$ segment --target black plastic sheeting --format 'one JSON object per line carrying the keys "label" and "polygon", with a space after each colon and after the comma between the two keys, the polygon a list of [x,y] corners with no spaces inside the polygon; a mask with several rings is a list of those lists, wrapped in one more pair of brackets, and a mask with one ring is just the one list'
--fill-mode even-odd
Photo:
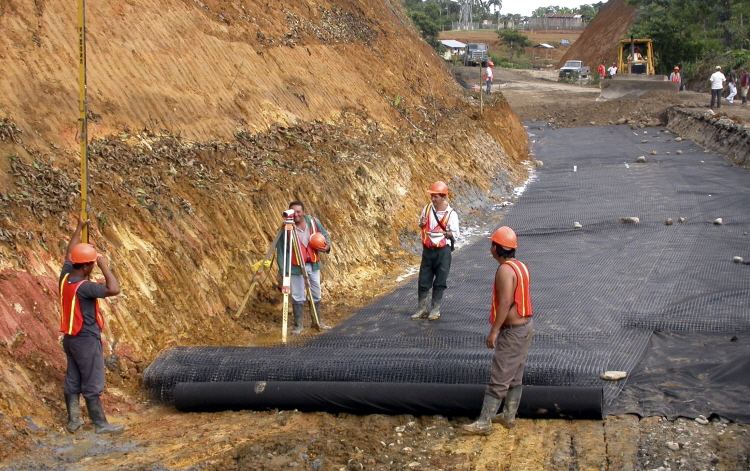
{"label": "black plastic sheeting", "polygon": [[[486,385],[460,384],[456,385],[440,384],[323,382],[220,382],[178,383],[174,392],[174,405],[178,410],[186,412],[212,412],[228,410],[270,410],[274,409],[359,414],[395,414],[465,416],[478,416],[481,410]],[[580,388],[532,386],[524,388],[518,412],[520,418],[567,418],[598,420],[602,418],[602,392],[600,388]]]}
{"label": "black plastic sheeting", "polygon": [[[734,255],[750,259],[750,175],[688,140],[678,142],[663,128],[631,129],[627,126],[556,129],[540,122],[529,127],[536,159],[543,161],[517,203],[508,208],[503,221],[519,234],[518,258],[530,265],[536,330],[523,379],[527,385],[602,389],[605,414],[636,412],[643,415],[695,416],[697,411],[716,413],[740,422],[748,419],[737,410],[749,409],[750,399],[736,405],[737,397],[718,396],[705,407],[695,407],[693,391],[700,389],[709,393],[724,388],[726,383],[743,384],[738,371],[727,372],[722,383],[697,383],[687,375],[679,375],[680,387],[669,391],[669,411],[653,392],[644,403],[633,390],[665,391],[653,376],[636,374],[640,360],[662,355],[680,355],[699,360],[702,346],[714,335],[738,336],[737,349],[725,351],[727,364],[750,356],[746,340],[750,327],[750,265],[732,263]],[[484,384],[489,380],[491,352],[484,347],[493,276],[497,265],[490,255],[486,238],[478,237],[454,252],[451,273],[438,322],[408,320],[416,306],[416,276],[356,313],[327,333],[282,347],[175,347],[159,357],[144,372],[144,385],[155,399],[171,403],[176,384],[186,382],[277,381],[322,381],[371,383]],[[685,351],[659,350],[651,343],[652,332],[682,333]],[[626,381],[606,382],[599,376],[610,369],[633,374]],[[623,217],[640,217],[638,225],[619,222]],[[713,364],[699,377],[710,378]],[[642,154],[648,162],[635,163]],[[469,209],[456,203],[456,210]],[[723,225],[712,223],[722,217]]]}

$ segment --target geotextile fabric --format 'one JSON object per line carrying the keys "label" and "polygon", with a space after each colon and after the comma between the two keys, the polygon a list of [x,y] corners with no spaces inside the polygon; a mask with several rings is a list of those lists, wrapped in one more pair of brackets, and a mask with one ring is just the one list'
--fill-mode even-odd
{"label": "geotextile fabric", "polygon": [[[661,126],[634,130],[627,126],[556,129],[545,123],[528,124],[535,158],[542,161],[518,201],[508,209],[503,222],[518,234],[517,258],[528,265],[531,275],[531,293],[536,330],[525,369],[524,385],[602,388],[606,414],[634,413],[672,417],[718,414],[736,421],[750,422],[750,394],[738,405],[740,394],[714,395],[710,403],[685,405],[692,389],[747,391],[747,381],[737,369],[721,368],[720,380],[710,381],[717,362],[690,362],[700,385],[672,368],[662,368],[680,386],[667,390],[643,369],[651,356],[673,355],[698,359],[708,338],[734,339],[730,348],[721,349],[727,363],[750,356],[750,265],[732,262],[735,255],[750,259],[750,175],[690,141],[679,141]],[[485,347],[494,273],[498,266],[489,253],[490,242],[483,237],[455,251],[439,321],[410,321],[417,304],[416,279],[410,278],[393,292],[373,301],[327,333],[303,343],[296,339],[287,346],[259,347],[175,347],[156,359],[144,373],[144,385],[159,401],[172,402],[175,385],[186,382],[259,381],[309,381],[460,384],[487,384],[492,352]],[[655,349],[652,339],[653,332],[679,332],[681,341]],[[610,370],[627,372],[631,377],[615,382],[601,380],[600,375]],[[649,391],[645,404],[632,391]],[[639,217],[639,223],[620,222],[629,217]],[[635,163],[638,156],[646,156],[646,163]]]}

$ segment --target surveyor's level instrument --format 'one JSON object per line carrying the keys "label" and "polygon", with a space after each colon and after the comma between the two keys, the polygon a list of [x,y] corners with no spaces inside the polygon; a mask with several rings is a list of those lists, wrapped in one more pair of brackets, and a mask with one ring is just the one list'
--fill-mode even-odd
{"label": "surveyor's level instrument", "polygon": [[261,281],[264,270],[270,267],[278,244],[282,244],[281,258],[277,260],[282,275],[280,288],[283,296],[282,307],[282,343],[286,343],[289,311],[289,297],[291,293],[291,279],[292,257],[296,257],[304,279],[306,296],[309,303],[314,325],[320,331],[321,327],[313,298],[309,278],[305,269],[305,264],[301,260],[294,222],[293,218],[294,214],[292,210],[286,210],[284,214],[284,221],[283,225],[273,240],[263,259],[253,265],[254,272],[251,284],[235,316],[239,317],[243,311],[249,299]]}

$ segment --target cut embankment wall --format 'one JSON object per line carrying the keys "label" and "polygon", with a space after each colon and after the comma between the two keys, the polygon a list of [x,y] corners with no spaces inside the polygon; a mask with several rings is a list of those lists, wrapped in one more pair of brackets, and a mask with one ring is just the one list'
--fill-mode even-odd
{"label": "cut embankment wall", "polygon": [[750,127],[727,118],[710,110],[706,111],[700,111],[681,108],[673,108],[668,111],[669,129],[683,137],[691,139],[705,148],[723,155],[734,164],[741,167],[750,167]]}

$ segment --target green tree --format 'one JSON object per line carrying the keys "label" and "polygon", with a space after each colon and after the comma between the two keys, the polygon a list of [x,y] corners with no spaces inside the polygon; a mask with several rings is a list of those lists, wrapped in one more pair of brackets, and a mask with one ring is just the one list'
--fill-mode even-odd
{"label": "green tree", "polygon": [[439,28],[425,13],[413,11],[409,13],[410,18],[415,26],[420,32],[423,38],[434,47],[437,42],[437,38],[439,34]]}
{"label": "green tree", "polygon": [[499,38],[502,43],[506,44],[509,50],[509,59],[512,60],[517,51],[519,55],[523,54],[523,48],[532,45],[529,41],[527,36],[522,34],[517,30],[512,29],[510,30],[499,30],[497,33]]}

